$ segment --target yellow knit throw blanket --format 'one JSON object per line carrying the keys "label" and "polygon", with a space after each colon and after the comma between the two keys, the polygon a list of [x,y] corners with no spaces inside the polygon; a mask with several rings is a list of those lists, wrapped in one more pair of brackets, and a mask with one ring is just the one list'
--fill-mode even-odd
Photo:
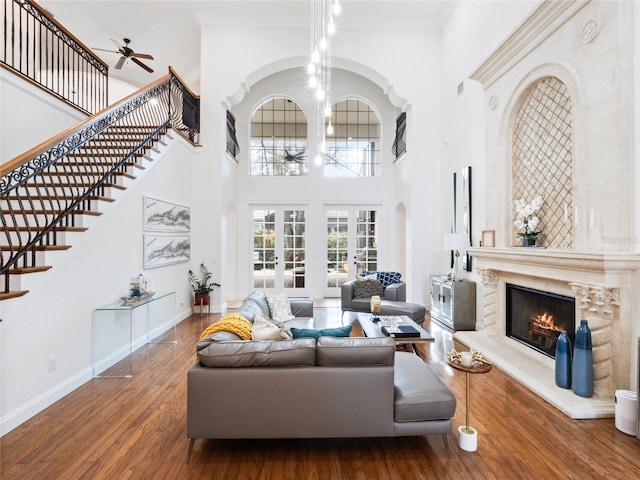
{"label": "yellow knit throw blanket", "polygon": [[250,340],[252,337],[252,325],[246,318],[241,315],[236,313],[232,313],[224,316],[218,321],[206,328],[200,336],[200,341],[212,334],[219,331],[228,331],[233,333],[245,340]]}

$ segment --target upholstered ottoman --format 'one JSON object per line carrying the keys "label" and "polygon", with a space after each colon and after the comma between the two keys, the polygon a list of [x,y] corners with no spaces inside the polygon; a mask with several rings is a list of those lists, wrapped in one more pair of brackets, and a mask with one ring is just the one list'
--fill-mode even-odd
{"label": "upholstered ottoman", "polygon": [[[382,300],[379,315],[407,315],[414,321],[419,324],[423,324],[426,314],[426,308],[423,306],[418,304],[399,301]],[[357,298],[352,300],[352,308],[356,311],[370,311],[370,298]]]}

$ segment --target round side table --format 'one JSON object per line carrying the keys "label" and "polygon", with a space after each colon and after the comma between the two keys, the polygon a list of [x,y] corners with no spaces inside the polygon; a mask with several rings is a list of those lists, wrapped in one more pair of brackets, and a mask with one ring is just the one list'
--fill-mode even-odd
{"label": "round side table", "polygon": [[470,451],[477,451],[477,431],[470,426],[469,418],[470,416],[470,374],[481,374],[488,373],[492,368],[492,364],[476,363],[471,367],[462,366],[458,360],[448,360],[448,364],[455,369],[466,373],[466,421],[465,425],[458,428],[459,438],[459,445],[463,450]]}

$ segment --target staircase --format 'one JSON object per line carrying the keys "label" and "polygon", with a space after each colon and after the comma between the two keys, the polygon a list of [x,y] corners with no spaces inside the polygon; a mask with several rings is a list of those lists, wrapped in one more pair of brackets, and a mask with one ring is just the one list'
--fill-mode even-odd
{"label": "staircase", "polygon": [[166,145],[165,138],[175,132],[189,140],[197,136],[199,124],[199,98],[191,93],[171,68],[169,74],[106,110],[91,116],[77,125],[13,160],[0,165],[0,203],[3,232],[0,238],[0,301],[28,294],[21,280],[24,275],[46,271],[52,268],[47,252],[71,249],[73,234],[87,230],[87,217],[101,216],[101,204],[114,201],[118,191],[126,190],[128,183],[140,176]]}

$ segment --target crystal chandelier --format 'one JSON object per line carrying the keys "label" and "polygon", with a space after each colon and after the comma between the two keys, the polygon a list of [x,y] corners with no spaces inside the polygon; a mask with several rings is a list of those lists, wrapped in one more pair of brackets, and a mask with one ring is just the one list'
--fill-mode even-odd
{"label": "crystal chandelier", "polygon": [[[311,13],[311,50],[309,62],[307,66],[308,82],[309,87],[312,91],[317,103],[317,115],[319,151],[315,159],[316,165],[322,165],[325,151],[325,119],[331,117],[331,39],[336,30],[334,19],[341,11],[341,6],[338,0],[311,0],[312,4]],[[330,120],[327,129],[327,133],[332,135],[333,127]]]}

